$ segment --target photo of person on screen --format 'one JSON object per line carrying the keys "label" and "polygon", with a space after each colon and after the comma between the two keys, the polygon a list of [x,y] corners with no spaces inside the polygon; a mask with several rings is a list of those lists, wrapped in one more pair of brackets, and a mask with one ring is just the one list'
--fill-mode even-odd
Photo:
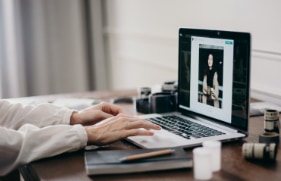
{"label": "photo of person on screen", "polygon": [[204,70],[203,81],[203,91],[202,89],[203,94],[202,99],[202,103],[206,104],[219,108],[219,99],[218,101],[219,90],[218,73],[214,66],[214,58],[213,54],[210,53],[208,56],[207,63],[208,65],[205,71]]}

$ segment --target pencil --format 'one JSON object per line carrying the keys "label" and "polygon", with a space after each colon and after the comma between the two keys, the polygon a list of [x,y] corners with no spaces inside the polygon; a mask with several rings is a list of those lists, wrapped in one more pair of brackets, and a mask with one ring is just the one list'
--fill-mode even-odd
{"label": "pencil", "polygon": [[127,156],[120,159],[120,162],[127,162],[139,160],[141,159],[154,157],[159,156],[171,154],[176,150],[173,149],[167,149],[163,150],[156,151],[145,153],[133,155]]}

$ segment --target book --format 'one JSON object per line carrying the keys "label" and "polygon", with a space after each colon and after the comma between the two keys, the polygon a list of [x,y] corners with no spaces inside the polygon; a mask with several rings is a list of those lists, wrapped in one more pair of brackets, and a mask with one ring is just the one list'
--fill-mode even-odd
{"label": "book", "polygon": [[92,151],[85,151],[85,156],[84,154],[86,173],[89,175],[117,174],[134,173],[141,172],[156,171],[173,169],[190,168],[192,167],[192,158],[187,155],[183,148],[175,148],[172,154],[168,154],[134,160],[135,161],[124,162],[124,158],[126,158],[129,156],[134,156],[140,154],[145,154],[164,149],[145,149],[123,150],[114,150]]}
{"label": "book", "polygon": [[102,101],[94,99],[86,98],[57,98],[51,103],[58,106],[60,106],[67,107],[71,109],[77,110],[81,110],[91,106],[94,105],[95,105],[101,102]]}
{"label": "book", "polygon": [[272,109],[277,110],[280,114],[281,112],[281,106],[274,103],[268,102],[252,102],[254,103],[250,103],[250,110],[249,112],[250,116],[262,116],[264,115],[264,111],[267,109]]}

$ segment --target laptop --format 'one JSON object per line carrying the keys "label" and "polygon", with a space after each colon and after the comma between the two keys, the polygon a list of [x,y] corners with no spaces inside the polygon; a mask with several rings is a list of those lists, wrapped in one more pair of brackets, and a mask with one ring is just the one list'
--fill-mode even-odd
{"label": "laptop", "polygon": [[127,140],[143,148],[153,148],[182,147],[187,148],[199,146],[206,140],[217,140],[223,142],[238,140],[247,137],[248,131],[250,88],[250,61],[251,39],[250,33],[244,32],[223,31],[217,30],[200,29],[180,28],[178,34],[178,81],[177,110],[176,112],[161,114],[149,114],[140,116],[162,126],[162,130],[154,131],[154,136],[136,136],[128,137]]}

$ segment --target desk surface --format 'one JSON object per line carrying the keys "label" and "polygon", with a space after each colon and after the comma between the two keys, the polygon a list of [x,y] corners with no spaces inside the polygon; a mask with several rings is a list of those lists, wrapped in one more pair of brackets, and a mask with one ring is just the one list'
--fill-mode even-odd
{"label": "desk surface", "polygon": [[[145,181],[154,180],[193,180],[193,169],[186,169],[163,171],[145,173],[118,175],[95,176],[91,177],[86,175],[84,164],[84,150],[71,153],[67,153],[54,157],[37,161],[24,166],[21,170],[22,174],[28,176],[30,180],[78,180],[82,181],[97,180],[104,180],[108,181],[113,180],[120,180],[124,181],[129,180],[147,180]],[[233,180],[237,181],[252,180],[262,180],[260,181],[268,180],[272,181],[277,180],[281,180],[281,153],[277,154],[277,161],[273,163],[257,163],[246,161],[243,157],[241,152],[242,144],[245,142],[258,142],[258,136],[263,130],[263,117],[251,117],[249,123],[249,135],[245,140],[222,144],[222,168],[220,171],[213,173],[213,180]],[[73,94],[50,96],[42,96],[39,98],[48,99],[52,99],[59,96],[70,97],[94,98],[109,101],[113,98],[117,97],[136,96],[137,92],[134,90],[129,90],[127,91],[93,92],[82,93],[78,94]],[[110,145],[105,149],[138,149],[135,146],[125,141],[120,141]],[[118,104],[123,107],[125,112],[132,115],[136,115],[137,114],[132,104]],[[191,149],[186,151],[188,155],[192,156]],[[279,151],[280,153],[280,145],[279,147]]]}

